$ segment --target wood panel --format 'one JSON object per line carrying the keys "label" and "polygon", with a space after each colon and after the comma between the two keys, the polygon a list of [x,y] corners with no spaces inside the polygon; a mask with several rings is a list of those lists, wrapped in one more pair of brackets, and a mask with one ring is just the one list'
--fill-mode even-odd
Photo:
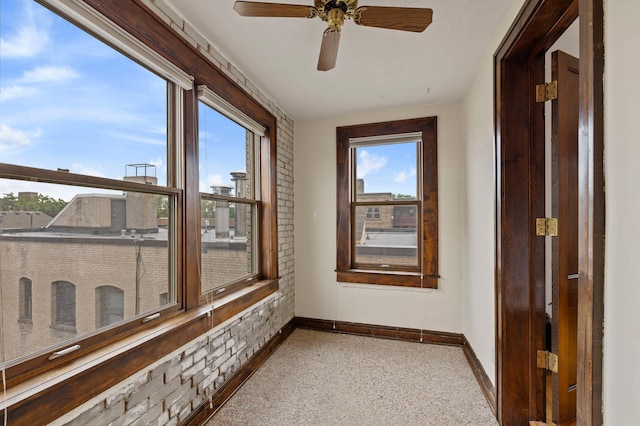
{"label": "wood panel", "polygon": [[552,55],[552,80],[557,81],[558,87],[557,99],[552,101],[552,136],[553,214],[558,220],[558,236],[553,239],[552,328],[552,350],[558,357],[558,373],[553,375],[553,421],[558,424],[564,424],[576,417],[576,377],[577,355],[578,249],[578,122],[579,103],[578,96],[579,60],[561,51],[554,51]]}
{"label": "wood panel", "polygon": [[418,342],[456,346],[463,346],[464,342],[463,336],[457,333],[441,332],[408,328],[377,325],[337,321],[300,317],[296,317],[296,326],[301,328],[347,334],[391,339],[414,342]]}
{"label": "wood panel", "polygon": [[580,0],[580,76],[579,159],[579,236],[578,345],[578,371],[577,420],[580,425],[599,425],[603,424],[602,389],[603,326],[604,314],[604,252],[605,230],[604,137],[604,15],[603,0]]}
{"label": "wood panel", "polygon": [[[544,385],[528,367],[522,352],[532,359],[531,334],[535,332],[536,317],[525,306],[536,298],[536,273],[533,268],[536,263],[531,241],[514,231],[519,220],[516,204],[523,201],[512,186],[519,185],[521,190],[531,190],[523,183],[522,176],[529,167],[519,168],[521,157],[530,157],[530,136],[539,131],[522,132],[520,120],[531,124],[531,116],[523,112],[515,92],[530,93],[534,87],[522,85],[523,73],[528,74],[527,64],[541,52],[545,52],[580,12],[580,68],[579,211],[579,268],[578,385],[577,408],[579,424],[602,424],[602,333],[604,273],[604,225],[603,138],[603,83],[604,53],[603,30],[603,0],[527,0],[495,55],[495,97],[497,188],[496,254],[497,390],[498,417],[502,424],[525,424],[530,420],[543,419],[544,413],[538,402]],[[525,333],[521,335],[511,332],[512,328]],[[522,250],[520,257],[513,250]],[[504,148],[512,143],[515,148]],[[530,389],[534,383],[535,393]]]}

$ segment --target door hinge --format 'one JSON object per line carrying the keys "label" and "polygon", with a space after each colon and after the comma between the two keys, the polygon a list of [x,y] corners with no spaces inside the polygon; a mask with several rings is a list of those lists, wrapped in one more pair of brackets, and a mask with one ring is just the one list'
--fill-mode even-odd
{"label": "door hinge", "polygon": [[536,218],[536,236],[558,236],[558,222],[557,218]]}
{"label": "door hinge", "polygon": [[545,83],[536,85],[536,102],[545,102],[551,100],[557,99],[557,91],[558,89],[557,84],[557,79],[549,83]]}
{"label": "door hinge", "polygon": [[547,351],[537,351],[537,367],[541,368],[557,373],[558,371],[558,357],[557,355]]}

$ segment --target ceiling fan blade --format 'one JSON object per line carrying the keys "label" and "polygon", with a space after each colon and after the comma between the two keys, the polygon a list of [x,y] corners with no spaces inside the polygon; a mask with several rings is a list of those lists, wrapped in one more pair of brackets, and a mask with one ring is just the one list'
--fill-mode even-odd
{"label": "ceiling fan blade", "polygon": [[432,21],[433,9],[425,8],[384,7],[378,6],[364,6],[358,8],[354,15],[354,22],[359,25],[399,30],[417,32],[423,32]]}
{"label": "ceiling fan blade", "polygon": [[328,28],[324,31],[317,69],[320,71],[327,71],[335,67],[340,37],[340,30]]}
{"label": "ceiling fan blade", "polygon": [[242,16],[267,17],[289,17],[312,18],[317,16],[317,10],[315,7],[304,5],[283,4],[275,3],[266,3],[246,1],[236,1],[234,5],[234,10]]}

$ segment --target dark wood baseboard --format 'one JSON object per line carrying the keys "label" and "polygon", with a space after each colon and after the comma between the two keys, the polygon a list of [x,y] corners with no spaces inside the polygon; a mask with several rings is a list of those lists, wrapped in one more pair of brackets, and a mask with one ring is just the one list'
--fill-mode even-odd
{"label": "dark wood baseboard", "polygon": [[463,334],[386,326],[299,317],[295,317],[282,328],[281,332],[272,337],[268,343],[241,367],[239,371],[214,394],[211,402],[205,401],[198,407],[191,414],[181,425],[192,426],[205,424],[226,402],[254,373],[266,360],[286,339],[296,328],[389,339],[461,347],[468,362],[494,415],[496,411],[496,401],[495,388],[478,359],[467,339]]}
{"label": "dark wood baseboard", "polygon": [[257,352],[244,364],[240,368],[213,396],[211,401],[207,400],[194,409],[189,417],[186,418],[181,424],[184,426],[195,426],[205,424],[235,393],[291,334],[295,329],[295,318],[293,318],[277,333]]}
{"label": "dark wood baseboard", "polygon": [[462,349],[473,372],[490,407],[494,415],[497,416],[496,395],[495,388],[494,386],[467,339],[463,335],[464,342]]}
{"label": "dark wood baseboard", "polygon": [[464,344],[464,337],[462,334],[446,332],[441,332],[408,328],[395,327],[357,323],[335,321],[300,317],[296,317],[296,327],[322,331],[334,332],[339,333],[407,341],[428,343],[462,347]]}

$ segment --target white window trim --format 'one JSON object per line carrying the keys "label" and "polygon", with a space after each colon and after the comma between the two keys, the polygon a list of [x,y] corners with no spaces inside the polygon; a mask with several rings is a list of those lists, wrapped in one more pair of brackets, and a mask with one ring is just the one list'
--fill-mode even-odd
{"label": "white window trim", "polygon": [[199,100],[235,122],[258,136],[266,136],[266,128],[254,120],[210,89],[205,85],[199,85],[197,88]]}
{"label": "white window trim", "polygon": [[349,147],[352,148],[361,146],[378,145],[395,144],[413,142],[422,142],[422,132],[411,132],[413,133],[408,133],[388,135],[380,135],[352,138],[349,139]]}
{"label": "white window trim", "polygon": [[67,20],[80,26],[83,30],[87,31],[162,77],[178,85],[185,90],[192,90],[194,77],[188,74],[127,32],[84,3],[76,0],[37,0],[42,4],[63,15]]}

